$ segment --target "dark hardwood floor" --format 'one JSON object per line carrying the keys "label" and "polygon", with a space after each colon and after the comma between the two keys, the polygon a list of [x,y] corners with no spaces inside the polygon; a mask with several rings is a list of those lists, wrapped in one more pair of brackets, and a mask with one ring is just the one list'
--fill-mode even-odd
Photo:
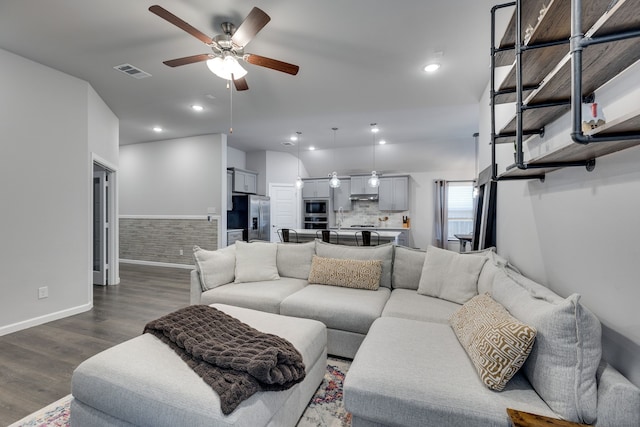
{"label": "dark hardwood floor", "polygon": [[189,304],[189,269],[181,269],[121,264],[120,269],[121,284],[107,287],[94,286],[94,308],[87,312],[0,337],[0,425],[8,425],[70,393],[70,381],[72,373],[76,366],[89,357],[107,348],[141,334],[145,324],[154,319]]}

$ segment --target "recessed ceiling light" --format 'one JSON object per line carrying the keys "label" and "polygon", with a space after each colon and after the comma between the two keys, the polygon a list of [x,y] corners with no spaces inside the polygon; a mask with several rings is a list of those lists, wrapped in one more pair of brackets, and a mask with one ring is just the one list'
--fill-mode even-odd
{"label": "recessed ceiling light", "polygon": [[429,63],[431,64],[427,64],[424,68],[424,71],[427,72],[431,73],[434,72],[439,69],[441,65],[438,63]]}
{"label": "recessed ceiling light", "polygon": [[382,145],[386,144],[386,140],[383,139],[379,141],[379,144]]}
{"label": "recessed ceiling light", "polygon": [[158,132],[158,133],[163,131],[163,129],[161,127],[157,126],[156,126],[152,128],[153,131]]}
{"label": "recessed ceiling light", "polygon": [[200,112],[204,110],[204,107],[201,105],[192,105],[191,108],[195,111]]}
{"label": "recessed ceiling light", "polygon": [[309,149],[310,151],[314,151],[315,149],[315,147],[314,146],[310,146]]}
{"label": "recessed ceiling light", "polygon": [[377,133],[379,132],[379,128],[378,128],[376,123],[372,123],[371,126],[371,132],[373,133]]}
{"label": "recessed ceiling light", "polygon": [[294,135],[290,137],[290,140],[295,142],[296,141],[298,140],[298,136]]}

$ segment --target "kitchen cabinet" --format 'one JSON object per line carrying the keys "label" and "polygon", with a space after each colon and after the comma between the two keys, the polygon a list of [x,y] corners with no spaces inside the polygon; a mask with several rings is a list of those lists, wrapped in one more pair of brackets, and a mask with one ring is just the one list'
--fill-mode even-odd
{"label": "kitchen cabinet", "polygon": [[409,205],[408,200],[409,196],[409,181],[408,176],[401,176],[397,177],[386,177],[380,178],[380,184],[378,190],[379,195],[378,204],[379,211],[405,211],[409,209]]}
{"label": "kitchen cabinet", "polygon": [[227,230],[227,246],[233,245],[236,241],[241,240],[239,241],[243,240],[243,230],[241,229],[234,229],[230,230]]}
{"label": "kitchen cabinet", "polygon": [[236,168],[231,168],[233,175],[233,192],[245,193],[250,194],[257,194],[257,172],[249,171]]}
{"label": "kitchen cabinet", "polygon": [[307,199],[326,199],[330,198],[330,194],[329,179],[304,179],[304,186],[302,189],[302,198]]}
{"label": "kitchen cabinet", "polygon": [[351,179],[351,195],[378,195],[378,187],[370,187],[367,183],[371,175],[366,175],[364,176],[351,176],[350,181]]}
{"label": "kitchen cabinet", "polygon": [[351,191],[351,179],[341,179],[341,186],[333,189],[333,210],[338,212],[341,207],[343,211],[350,211],[352,208],[352,203],[350,199]]}
{"label": "kitchen cabinet", "polygon": [[232,197],[233,189],[233,172],[229,170],[227,170],[227,210],[229,211],[233,210],[233,201]]}

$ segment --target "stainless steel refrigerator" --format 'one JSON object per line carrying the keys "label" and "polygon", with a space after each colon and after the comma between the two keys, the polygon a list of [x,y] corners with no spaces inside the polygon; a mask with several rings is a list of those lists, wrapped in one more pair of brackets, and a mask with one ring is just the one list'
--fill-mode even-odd
{"label": "stainless steel refrigerator", "polygon": [[261,240],[270,241],[270,198],[266,196],[248,195],[235,195],[232,197],[233,203],[233,210],[227,212],[227,229],[243,229],[243,240],[247,241],[256,240]]}

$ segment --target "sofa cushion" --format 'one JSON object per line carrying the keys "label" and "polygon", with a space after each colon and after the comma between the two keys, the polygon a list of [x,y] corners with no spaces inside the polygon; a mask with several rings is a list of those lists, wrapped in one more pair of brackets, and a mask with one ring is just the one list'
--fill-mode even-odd
{"label": "sofa cushion", "polygon": [[519,371],[499,394],[485,387],[449,325],[388,317],[382,317],[374,322],[355,357],[344,382],[344,407],[356,417],[368,420],[372,425],[457,427],[462,426],[505,426],[509,424],[505,408],[510,407],[547,416],[555,416]]}
{"label": "sofa cushion", "polygon": [[452,315],[450,322],[452,328],[474,365],[484,384],[492,390],[502,391],[507,383],[525,362],[532,348],[536,333],[535,329],[519,321],[509,314],[506,309],[496,302],[487,294],[482,294],[471,299]]}
{"label": "sofa cushion", "polygon": [[479,274],[486,260],[486,256],[464,255],[451,251],[429,246],[426,254],[418,289],[419,294],[436,297],[463,304],[477,294],[477,285]]}
{"label": "sofa cushion", "polygon": [[382,312],[382,317],[393,317],[448,324],[450,316],[462,306],[462,305],[442,299],[418,294],[416,290],[404,289],[394,289]]}
{"label": "sofa cushion", "polygon": [[537,392],[557,414],[568,420],[590,424],[596,420],[597,398],[596,372],[601,358],[601,326],[599,320],[579,302],[580,298],[579,294],[574,294],[565,299],[546,288],[510,270],[505,269],[497,273],[493,285],[493,298],[507,309],[513,316],[537,329],[536,342],[522,370]]}
{"label": "sofa cushion", "polygon": [[499,271],[505,268],[510,269],[519,274],[519,270],[508,261],[508,260],[494,252],[490,252],[486,254],[487,260],[483,266],[483,267],[478,278],[478,294],[491,293],[495,274]]}
{"label": "sofa cushion", "polygon": [[276,262],[277,258],[277,244],[264,242],[250,242],[238,241],[235,243],[236,249],[235,283],[277,280],[280,279]]}
{"label": "sofa cushion", "polygon": [[379,286],[382,267],[382,261],[378,260],[360,260],[327,258],[321,257],[314,255],[308,281],[313,284],[322,284],[360,289],[377,290]]}
{"label": "sofa cushion", "polygon": [[381,287],[376,291],[310,284],[303,289],[291,295],[284,299],[280,306],[280,313],[284,315],[313,319],[321,321],[329,328],[358,333],[366,334],[374,320],[380,316],[391,292],[388,288]]}
{"label": "sofa cushion", "polygon": [[302,244],[294,243],[277,243],[277,266],[279,275],[285,277],[289,277],[308,280],[309,273],[311,266],[312,258],[315,253],[315,243],[311,241]]}
{"label": "sofa cushion", "polygon": [[307,284],[307,280],[283,277],[279,280],[242,283],[230,283],[205,292],[201,296],[201,304],[221,303],[263,311],[278,314],[280,311],[280,303],[288,296],[304,288]]}
{"label": "sofa cushion", "polygon": [[236,249],[235,244],[221,249],[212,251],[202,249],[198,246],[193,246],[194,261],[201,278],[200,283],[202,292],[234,281],[235,277]]}
{"label": "sofa cushion", "polygon": [[396,246],[394,250],[394,254],[392,280],[392,285],[394,289],[406,289],[417,290],[418,288],[426,254],[426,251],[400,246]]}
{"label": "sofa cushion", "polygon": [[376,246],[366,247],[362,247],[339,245],[331,244],[315,239],[316,249],[316,255],[327,258],[366,260],[382,260],[382,274],[380,282],[380,286],[391,288],[391,277],[393,253],[393,244],[391,243]]}

